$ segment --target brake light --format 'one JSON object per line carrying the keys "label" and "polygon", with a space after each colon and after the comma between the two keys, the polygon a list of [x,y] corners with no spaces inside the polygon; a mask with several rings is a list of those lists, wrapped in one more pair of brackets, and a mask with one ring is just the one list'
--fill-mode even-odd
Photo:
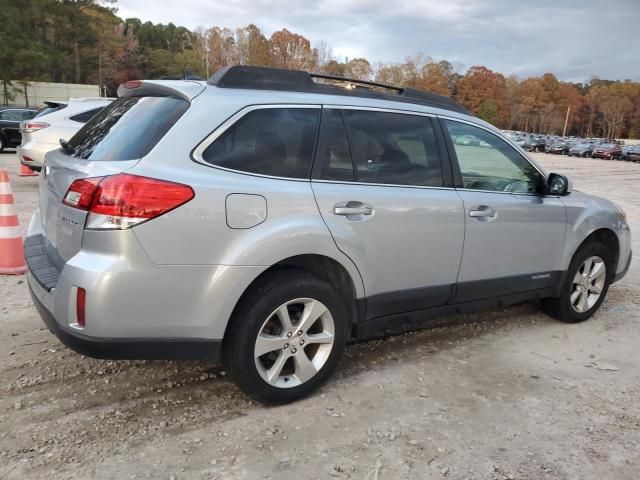
{"label": "brake light", "polygon": [[46,128],[50,126],[51,125],[45,122],[27,122],[25,123],[24,123],[22,128],[22,132],[26,133],[30,133]]}
{"label": "brake light", "polygon": [[190,186],[168,181],[127,174],[119,174],[111,176],[81,179],[74,181],[69,188],[64,198],[63,203],[71,207],[89,211],[85,227],[89,229],[125,229],[164,214],[191,200],[194,196],[194,192]]}
{"label": "brake light", "polygon": [[142,85],[142,81],[140,80],[131,80],[122,84],[123,88],[129,89],[133,89],[138,88]]}

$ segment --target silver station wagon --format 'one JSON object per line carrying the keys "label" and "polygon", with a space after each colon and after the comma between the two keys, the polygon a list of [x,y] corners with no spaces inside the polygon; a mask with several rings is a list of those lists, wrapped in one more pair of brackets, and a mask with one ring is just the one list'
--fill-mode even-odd
{"label": "silver station wagon", "polygon": [[474,117],[450,99],[417,90],[298,71],[233,65],[217,72],[207,81],[129,81],[119,88],[119,98],[95,115],[61,148],[47,154],[40,178],[40,207],[33,215],[25,242],[29,284],[35,304],[49,329],[68,347],[91,357],[121,359],[205,359],[222,361],[240,387],[250,396],[265,403],[286,403],[300,398],[316,389],[336,368],[348,341],[410,327],[443,315],[536,300],[548,314],[568,323],[586,320],[599,308],[611,283],[624,276],[631,260],[630,235],[623,211],[610,201],[573,191],[568,178],[542,170],[523,150],[490,125]]}

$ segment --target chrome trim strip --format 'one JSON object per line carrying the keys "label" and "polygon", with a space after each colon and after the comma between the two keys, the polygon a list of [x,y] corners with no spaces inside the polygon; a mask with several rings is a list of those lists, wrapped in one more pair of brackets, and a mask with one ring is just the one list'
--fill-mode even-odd
{"label": "chrome trim strip", "polygon": [[401,114],[420,116],[427,117],[436,118],[437,114],[436,113],[399,109],[386,108],[378,107],[374,107],[351,105],[325,104],[322,108],[328,109],[351,110],[360,110],[377,112],[381,112]]}

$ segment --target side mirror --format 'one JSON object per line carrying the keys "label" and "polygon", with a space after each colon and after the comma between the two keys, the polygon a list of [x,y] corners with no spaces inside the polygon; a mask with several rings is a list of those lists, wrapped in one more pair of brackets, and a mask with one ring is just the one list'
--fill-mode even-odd
{"label": "side mirror", "polygon": [[566,176],[554,173],[551,173],[548,178],[547,183],[547,193],[551,195],[565,196],[571,193],[572,189],[572,183],[570,179]]}

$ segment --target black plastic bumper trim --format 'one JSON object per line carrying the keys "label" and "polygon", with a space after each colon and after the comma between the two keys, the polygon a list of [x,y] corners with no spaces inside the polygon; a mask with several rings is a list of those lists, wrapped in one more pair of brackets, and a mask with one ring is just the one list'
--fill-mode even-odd
{"label": "black plastic bumper trim", "polygon": [[629,255],[627,262],[623,271],[617,274],[614,278],[613,282],[616,282],[624,277],[627,273],[630,267],[632,258],[632,252],[630,252]]}
{"label": "black plastic bumper trim", "polygon": [[67,347],[85,356],[102,359],[127,360],[207,360],[216,362],[220,361],[222,346],[222,340],[218,340],[183,338],[100,338],[90,337],[65,329],[58,324],[51,313],[39,300],[29,284],[29,289],[35,306],[48,329]]}
{"label": "black plastic bumper trim", "polygon": [[44,240],[42,235],[33,235],[25,238],[24,245],[24,252],[25,260],[32,275],[46,290],[51,291],[56,285],[60,275],[60,271],[45,252],[44,245]]}

